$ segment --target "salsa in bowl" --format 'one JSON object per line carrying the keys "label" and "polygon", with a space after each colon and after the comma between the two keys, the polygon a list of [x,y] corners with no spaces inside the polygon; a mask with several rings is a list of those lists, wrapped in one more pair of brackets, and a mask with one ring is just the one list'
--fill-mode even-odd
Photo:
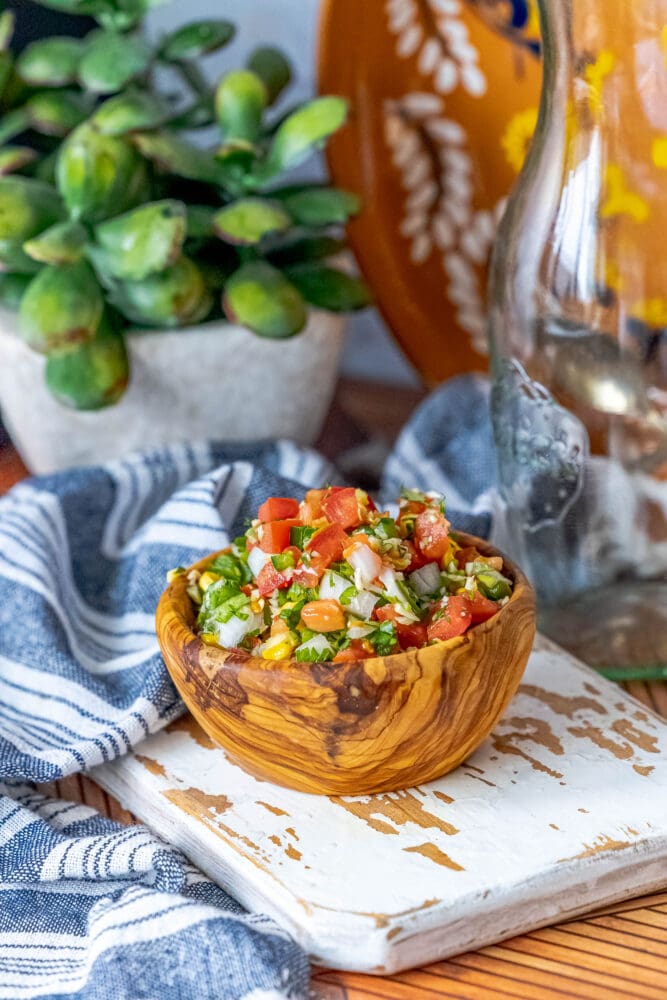
{"label": "salsa in bowl", "polygon": [[514,693],[526,663],[534,632],[534,596],[517,566],[483,540],[450,530],[441,496],[406,490],[392,510],[378,510],[365,492],[345,487],[310,491],[303,501],[271,496],[245,531],[227,549],[173,572],[157,613],[158,636],[168,669],[184,701],[211,738],[253,774],[302,790],[333,794],[358,794],[402,788],[436,778],[464,760],[484,739]]}

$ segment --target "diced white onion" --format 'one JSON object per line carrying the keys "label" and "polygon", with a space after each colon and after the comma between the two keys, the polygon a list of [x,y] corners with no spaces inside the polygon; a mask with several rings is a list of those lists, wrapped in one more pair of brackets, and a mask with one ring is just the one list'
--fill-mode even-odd
{"label": "diced white onion", "polygon": [[382,569],[382,561],[379,555],[368,546],[363,543],[358,543],[348,555],[348,561],[355,571],[355,585],[358,590],[362,590],[375,579],[377,578]]}
{"label": "diced white onion", "polygon": [[248,555],[248,565],[255,578],[258,576],[261,570],[270,558],[270,554],[263,551],[259,546],[255,546],[250,551]]}
{"label": "diced white onion", "polygon": [[398,573],[389,567],[385,567],[381,572],[379,577],[385,588],[386,596],[391,599],[397,604],[397,609],[404,618],[408,621],[419,621],[418,617],[412,610],[409,605],[402,587],[405,587],[403,575]]}
{"label": "diced white onion", "polygon": [[246,619],[236,616],[231,617],[227,622],[215,622],[215,633],[220,644],[225,647],[235,647],[249,632],[263,627],[263,616],[260,614],[254,614],[250,613]]}
{"label": "diced white onion", "polygon": [[378,600],[378,596],[366,590],[362,590],[352,599],[347,607],[350,613],[359,618],[364,619],[369,619]]}
{"label": "diced white onion", "polygon": [[348,635],[350,639],[361,639],[375,631],[375,626],[368,624],[360,624],[358,625],[351,625],[348,629]]}
{"label": "diced white onion", "polygon": [[437,562],[431,562],[411,573],[409,577],[410,584],[415,591],[420,596],[425,596],[433,593],[440,588],[440,570]]}
{"label": "diced white onion", "polygon": [[330,570],[326,570],[320,583],[319,594],[320,599],[334,599],[339,601],[342,594],[346,590],[351,586],[351,582],[342,576]]}
{"label": "diced white onion", "polygon": [[318,654],[331,650],[330,642],[324,634],[319,633],[315,635],[296,648],[295,652],[304,652],[307,650],[311,650]]}

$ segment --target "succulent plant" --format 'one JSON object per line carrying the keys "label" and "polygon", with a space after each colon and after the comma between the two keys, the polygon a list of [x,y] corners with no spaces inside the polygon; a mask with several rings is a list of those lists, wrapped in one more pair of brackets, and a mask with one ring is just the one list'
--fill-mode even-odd
{"label": "succulent plant", "polygon": [[[220,18],[186,25],[153,42],[141,30],[146,10],[163,0],[39,0],[44,6],[94,17],[99,26],[82,39],[54,38],[32,43],[15,59],[10,50],[14,16],[9,10],[0,15],[0,302],[19,310],[19,332],[31,348],[46,355],[45,379],[54,396],[67,406],[94,410],[119,400],[130,378],[124,332],[129,327],[175,328],[222,316],[268,338],[292,337],[304,327],[309,306],[338,311],[358,310],[369,302],[364,283],[329,262],[344,246],[344,223],[360,209],[355,195],[319,184],[287,183],[286,176],[323,145],[347,118],[346,102],[327,95],[286,111],[274,106],[291,81],[290,65],[280,52],[267,46],[253,51],[245,67],[228,72],[213,86],[198,66],[202,57],[227,45],[235,35],[234,25]],[[196,137],[196,130],[215,129],[218,138],[211,149]],[[159,88],[166,71],[180,81],[177,94]]]}

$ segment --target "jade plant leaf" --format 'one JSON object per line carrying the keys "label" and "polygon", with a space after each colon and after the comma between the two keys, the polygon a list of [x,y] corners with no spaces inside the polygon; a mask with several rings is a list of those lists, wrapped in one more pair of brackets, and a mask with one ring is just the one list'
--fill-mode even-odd
{"label": "jade plant leaf", "polygon": [[154,327],[176,327],[201,322],[212,309],[212,297],[199,267],[189,258],[182,256],[173,266],[139,281],[124,281],[115,283],[108,296],[110,300],[131,322]]}
{"label": "jade plant leaf", "polygon": [[0,304],[13,310],[18,309],[22,298],[25,291],[32,279],[31,275],[12,273],[4,273],[0,272]]}
{"label": "jade plant leaf", "polygon": [[121,90],[128,82],[146,71],[151,59],[151,50],[147,43],[140,37],[112,31],[100,31],[89,41],[79,66],[79,81],[85,89],[98,94],[109,94]]}
{"label": "jade plant leaf", "polygon": [[164,200],[142,206],[98,225],[95,230],[95,238],[101,250],[105,270],[115,278],[140,281],[155,272],[164,270],[174,264],[180,255],[186,232],[186,209],[182,201]]}
{"label": "jade plant leaf", "polygon": [[6,113],[0,117],[0,145],[7,143],[30,127],[30,120],[28,112],[25,108],[18,108]]}
{"label": "jade plant leaf", "polygon": [[11,52],[0,50],[0,98],[2,98],[6,86],[12,74],[13,64],[13,57]]}
{"label": "jade plant leaf", "polygon": [[347,312],[362,309],[370,304],[369,292],[364,283],[358,278],[336,268],[316,263],[309,263],[286,268],[285,272],[292,283],[298,290],[305,301],[316,307],[335,312]]}
{"label": "jade plant leaf", "polygon": [[314,99],[288,116],[279,126],[273,138],[262,172],[265,179],[295,168],[315,151],[323,146],[329,136],[335,132],[345,121],[347,116],[347,102],[339,97],[327,96]]}
{"label": "jade plant leaf", "polygon": [[187,238],[198,239],[205,239],[211,237],[215,234],[214,222],[216,209],[205,205],[186,205],[186,234]]}
{"label": "jade plant leaf", "polygon": [[170,109],[165,102],[151,93],[133,87],[108,99],[101,104],[92,117],[96,129],[105,135],[120,136],[129,132],[157,128],[169,117]]}
{"label": "jade plant leaf", "polygon": [[33,272],[39,268],[25,253],[22,248],[24,242],[51,225],[63,219],[65,215],[62,204],[54,188],[40,181],[25,177],[15,175],[0,178],[0,270],[13,271],[24,273]]}
{"label": "jade plant leaf", "polygon": [[306,306],[299,292],[280,271],[263,261],[252,261],[241,266],[228,280],[224,289],[223,309],[230,322],[239,323],[262,336],[280,339],[293,336],[304,327],[307,317]]}
{"label": "jade plant leaf", "polygon": [[29,147],[17,146],[5,146],[0,149],[0,176],[4,176],[15,172],[22,169],[31,163],[36,159],[37,155],[36,151]]}
{"label": "jade plant leaf", "polygon": [[66,37],[53,37],[49,39],[33,42],[17,57],[16,70],[21,79],[32,86],[47,87],[59,87],[74,82],[77,78],[79,64],[83,51],[83,43],[78,39]]}
{"label": "jade plant leaf", "polygon": [[223,175],[220,166],[213,157],[205,151],[167,132],[137,132],[129,137],[131,141],[145,157],[167,172],[193,180],[213,184],[223,184]]}
{"label": "jade plant leaf", "polygon": [[323,226],[333,224],[343,224],[360,210],[360,199],[355,195],[346,191],[330,187],[311,187],[289,194],[282,199],[282,203],[297,224],[312,227]]}
{"label": "jade plant leaf", "polygon": [[220,19],[209,19],[190,23],[168,35],[163,42],[160,51],[160,58],[169,61],[178,61],[195,59],[220,49],[231,41],[235,33],[235,27],[231,22]]}
{"label": "jade plant leaf", "polygon": [[14,32],[15,18],[12,10],[6,10],[0,13],[0,51],[4,52],[8,51]]}
{"label": "jade plant leaf", "polygon": [[237,245],[253,245],[259,243],[261,239],[269,233],[286,230],[291,224],[291,216],[277,203],[257,198],[241,198],[218,211],[214,221],[216,234],[226,242]]}
{"label": "jade plant leaf", "polygon": [[226,142],[238,140],[254,143],[261,133],[262,117],[269,100],[267,89],[263,81],[257,74],[246,69],[227,73],[221,80],[215,92],[215,108],[217,121]]}
{"label": "jade plant leaf", "polygon": [[247,193],[257,187],[252,171],[257,160],[258,150],[251,144],[241,140],[236,140],[225,144],[218,149],[215,154],[224,182],[223,186],[231,194],[236,196]]}
{"label": "jade plant leaf", "polygon": [[291,81],[292,75],[290,63],[280,51],[271,47],[259,47],[252,52],[248,60],[247,67],[261,79],[265,86],[269,105],[273,104]]}
{"label": "jade plant leaf", "polygon": [[124,337],[117,324],[105,313],[93,338],[70,351],[48,357],[45,372],[46,384],[56,399],[65,405],[80,410],[96,410],[114,404],[123,396],[129,381],[129,363]]}
{"label": "jade plant leaf", "polygon": [[88,97],[75,91],[59,90],[50,91],[44,90],[33,95],[25,104],[25,108],[29,116],[30,127],[43,134],[60,137],[65,136],[85,120],[90,111],[91,106]]}
{"label": "jade plant leaf", "polygon": [[23,248],[27,255],[34,260],[42,263],[53,264],[63,264],[74,263],[81,259],[87,239],[87,230],[77,222],[62,222],[50,227],[24,243]]}
{"label": "jade plant leaf", "polygon": [[103,306],[102,292],[92,268],[87,262],[81,261],[74,264],[60,266],[52,265],[43,268],[31,282],[22,299],[19,315],[19,329],[22,337],[31,348],[41,353],[48,354],[55,351],[65,351],[93,339],[102,316]]}
{"label": "jade plant leaf", "polygon": [[72,218],[94,222],[127,209],[143,199],[146,182],[145,165],[135,149],[122,138],[102,135],[86,122],[69,135],[61,147],[56,166],[57,185]]}

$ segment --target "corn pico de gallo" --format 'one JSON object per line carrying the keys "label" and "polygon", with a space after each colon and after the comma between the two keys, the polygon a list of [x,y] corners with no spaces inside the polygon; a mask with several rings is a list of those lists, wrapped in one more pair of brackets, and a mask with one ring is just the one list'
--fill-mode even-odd
{"label": "corn pico de gallo", "polygon": [[[377,509],[369,495],[361,489],[333,486],[308,492],[302,502],[292,498],[269,497],[243,535],[236,538],[228,550],[212,559],[203,571],[189,571],[187,593],[198,608],[197,629],[202,641],[227,648],[240,648],[268,660],[294,659],[309,662],[344,662],[422,647],[464,634],[471,627],[494,616],[510,598],[513,582],[503,574],[503,558],[483,556],[475,547],[462,546],[451,533],[442,495],[404,489],[399,499],[395,516]],[[170,575],[187,572],[179,567]]]}

